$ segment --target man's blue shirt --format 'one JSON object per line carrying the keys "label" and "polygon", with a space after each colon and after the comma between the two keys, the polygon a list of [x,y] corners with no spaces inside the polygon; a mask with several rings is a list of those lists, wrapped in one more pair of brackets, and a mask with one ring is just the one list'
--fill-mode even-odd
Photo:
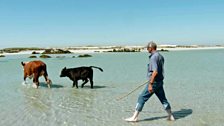
{"label": "man's blue shirt", "polygon": [[156,77],[155,76],[155,81],[158,82],[163,81],[164,77],[164,57],[158,52],[156,51],[152,53],[151,54],[149,57],[148,72],[149,73],[147,75],[150,79],[153,71],[157,71],[158,73]]}

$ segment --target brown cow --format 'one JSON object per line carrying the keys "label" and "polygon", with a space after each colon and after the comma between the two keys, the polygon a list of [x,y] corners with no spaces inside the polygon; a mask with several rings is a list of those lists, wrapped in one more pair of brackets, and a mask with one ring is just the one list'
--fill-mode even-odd
{"label": "brown cow", "polygon": [[29,77],[30,79],[33,78],[33,83],[37,84],[33,86],[35,86],[35,88],[38,88],[39,84],[39,82],[38,78],[43,75],[45,79],[47,84],[48,84],[48,88],[50,88],[50,84],[52,83],[50,79],[48,77],[46,65],[45,63],[39,60],[35,61],[25,62],[21,62],[22,65],[24,69],[24,82],[26,82],[26,78]]}

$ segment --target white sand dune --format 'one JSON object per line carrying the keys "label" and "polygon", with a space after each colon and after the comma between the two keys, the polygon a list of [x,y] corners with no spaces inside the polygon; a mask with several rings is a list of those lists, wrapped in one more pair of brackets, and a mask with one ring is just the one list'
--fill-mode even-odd
{"label": "white sand dune", "polygon": [[[87,47],[83,47],[78,49],[70,49],[68,50],[72,52],[73,53],[79,53],[83,54],[90,53],[100,53],[105,52],[112,51],[114,46],[109,46],[111,47],[101,49],[100,47],[91,48]],[[220,46],[220,47],[217,46],[213,46],[209,47],[211,46],[207,47],[179,47],[169,48],[165,47],[163,48],[159,47],[158,50],[164,49],[165,50],[171,51],[175,51],[192,50],[199,50],[216,49],[224,49],[224,47]],[[28,54],[32,54],[33,51],[40,53],[44,52],[44,50],[30,50],[26,51],[22,51],[17,53],[2,53],[2,55],[11,55]],[[126,48],[143,48],[143,46],[123,46]],[[141,52],[145,52],[147,51],[145,47]]]}

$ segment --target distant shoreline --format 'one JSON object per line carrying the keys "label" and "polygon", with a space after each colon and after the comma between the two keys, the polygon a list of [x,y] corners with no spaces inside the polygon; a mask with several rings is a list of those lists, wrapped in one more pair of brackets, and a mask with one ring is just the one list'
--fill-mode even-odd
{"label": "distant shoreline", "polygon": [[[145,52],[147,51],[145,47],[143,46],[80,46],[78,47],[74,47],[56,48],[50,48],[52,49],[58,49],[67,50],[73,53],[81,54],[96,53],[103,53],[112,52],[115,50],[124,50],[126,49],[133,50],[136,52]],[[176,51],[193,50],[200,50],[217,49],[224,49],[224,46],[194,46],[196,45],[190,46],[183,46],[165,45],[158,45],[158,49],[156,50],[163,51]],[[0,50],[0,55],[12,55],[27,54],[31,54],[31,56],[33,51],[34,53],[34,51],[41,54],[42,53],[45,51],[45,48],[9,48],[5,48],[7,49],[11,51],[12,52],[4,52],[4,49]],[[121,52],[125,52],[126,51],[119,51]],[[46,48],[46,49],[50,49],[48,48]],[[137,51],[135,51],[136,49]],[[14,51],[16,52],[13,52]]]}

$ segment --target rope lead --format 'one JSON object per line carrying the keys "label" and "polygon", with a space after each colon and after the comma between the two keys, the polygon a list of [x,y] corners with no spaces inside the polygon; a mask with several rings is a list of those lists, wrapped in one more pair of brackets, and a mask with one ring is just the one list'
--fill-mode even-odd
{"label": "rope lead", "polygon": [[129,92],[129,93],[115,99],[118,101],[128,96],[141,87],[148,83],[150,81],[147,81],[137,87],[133,90]]}

